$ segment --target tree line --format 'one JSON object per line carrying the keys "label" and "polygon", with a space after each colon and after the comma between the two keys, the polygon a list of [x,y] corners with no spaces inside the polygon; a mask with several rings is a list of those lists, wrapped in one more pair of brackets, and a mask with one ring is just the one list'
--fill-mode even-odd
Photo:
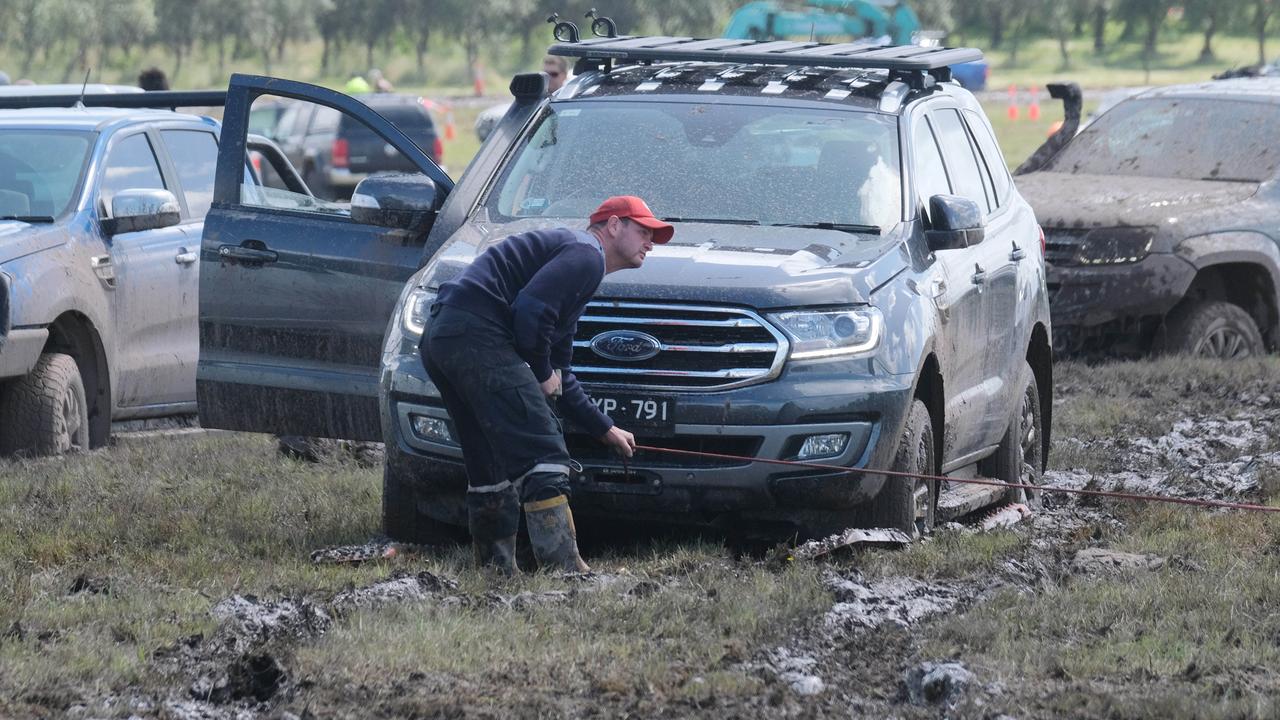
{"label": "tree line", "polygon": [[[550,39],[546,18],[554,11],[586,28],[585,12],[596,4],[626,32],[717,36],[728,17],[744,0],[648,0],[607,4],[586,0],[0,0],[0,42],[18,62],[20,76],[60,62],[63,82],[79,76],[85,68],[110,66],[113,58],[127,57],[135,48],[162,46],[173,59],[168,74],[176,79],[198,48],[222,70],[229,58],[258,58],[268,74],[296,43],[319,41],[322,47],[320,75],[330,75],[339,57],[355,48],[363,54],[367,68],[391,54],[413,53],[420,73],[425,76],[430,52],[441,42],[462,48],[469,66],[498,44],[517,47],[523,64],[532,61]],[[1259,62],[1265,62],[1268,33],[1280,26],[1280,0],[934,0],[910,0],[926,28],[942,30],[987,50],[1007,50],[1016,64],[1018,49],[1029,37],[1056,37],[1063,66],[1071,65],[1070,40],[1089,37],[1094,52],[1104,52],[1110,42],[1141,42],[1145,58],[1155,58],[1163,32],[1194,32],[1203,35],[1202,60],[1214,59],[1213,38],[1226,32],[1256,37]],[[1118,25],[1124,28],[1116,40],[1107,29]]]}

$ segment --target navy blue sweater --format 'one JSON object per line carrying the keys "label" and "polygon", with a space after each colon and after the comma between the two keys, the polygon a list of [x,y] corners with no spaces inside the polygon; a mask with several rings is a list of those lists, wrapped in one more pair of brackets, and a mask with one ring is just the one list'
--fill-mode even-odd
{"label": "navy blue sweater", "polygon": [[604,276],[604,259],[597,240],[588,234],[561,228],[512,235],[483,252],[460,277],[440,285],[438,301],[485,317],[511,328],[517,353],[528,363],[539,383],[549,379],[554,368],[562,370],[562,407],[565,413],[597,438],[604,435],[614,423],[592,403],[570,369],[576,323]]}

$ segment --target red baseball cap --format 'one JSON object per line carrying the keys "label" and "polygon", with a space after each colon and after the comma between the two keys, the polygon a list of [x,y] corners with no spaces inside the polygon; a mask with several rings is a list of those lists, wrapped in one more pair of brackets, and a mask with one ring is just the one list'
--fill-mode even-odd
{"label": "red baseball cap", "polygon": [[589,217],[589,222],[593,224],[604,221],[613,216],[629,219],[644,227],[651,229],[653,242],[657,244],[666,244],[674,234],[673,226],[656,218],[643,200],[635,196],[614,196],[605,200]]}

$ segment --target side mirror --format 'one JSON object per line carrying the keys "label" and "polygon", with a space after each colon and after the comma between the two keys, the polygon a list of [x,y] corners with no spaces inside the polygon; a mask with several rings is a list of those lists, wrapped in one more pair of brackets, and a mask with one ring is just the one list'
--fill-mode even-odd
{"label": "side mirror", "polygon": [[930,218],[933,229],[926,230],[926,238],[929,249],[935,251],[964,248],[980,243],[985,235],[983,212],[973,200],[958,196],[941,194],[930,197]]}
{"label": "side mirror", "polygon": [[101,220],[103,229],[108,236],[174,226],[181,222],[181,211],[177,200],[171,191],[151,189],[127,189],[119,192],[113,196],[111,204],[111,217]]}
{"label": "side mirror", "polygon": [[351,197],[351,217],[353,221],[362,224],[406,230],[417,233],[427,231],[434,220],[441,195],[434,181],[422,174],[389,174],[372,175],[360,181]]}

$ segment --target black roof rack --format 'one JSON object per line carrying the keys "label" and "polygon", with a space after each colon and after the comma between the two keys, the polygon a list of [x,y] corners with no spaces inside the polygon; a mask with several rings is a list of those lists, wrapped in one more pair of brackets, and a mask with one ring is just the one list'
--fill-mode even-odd
{"label": "black roof rack", "polygon": [[210,107],[225,106],[226,91],[147,91],[149,92],[72,95],[24,95],[0,96],[0,109],[15,109],[57,107],[72,107],[82,102],[85,107],[94,107],[174,109],[181,107]]}
{"label": "black roof rack", "polygon": [[613,61],[636,63],[641,62],[695,61],[877,69],[904,72],[927,73],[947,79],[949,66],[983,59],[982,51],[974,48],[946,48],[909,45],[897,46],[869,45],[865,42],[831,43],[792,41],[760,41],[722,38],[700,39],[685,37],[639,36],[589,38],[578,42],[557,42],[547,51],[551,54],[599,62],[610,68]]}

